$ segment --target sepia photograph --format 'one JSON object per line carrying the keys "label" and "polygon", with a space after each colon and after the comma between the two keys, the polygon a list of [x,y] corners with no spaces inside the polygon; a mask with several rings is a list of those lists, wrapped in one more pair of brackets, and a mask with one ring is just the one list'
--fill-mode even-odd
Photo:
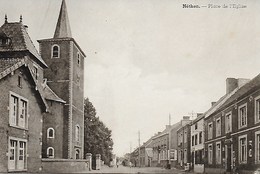
{"label": "sepia photograph", "polygon": [[0,0],[0,173],[123,173],[216,174],[260,174],[260,1],[252,0],[107,0]]}

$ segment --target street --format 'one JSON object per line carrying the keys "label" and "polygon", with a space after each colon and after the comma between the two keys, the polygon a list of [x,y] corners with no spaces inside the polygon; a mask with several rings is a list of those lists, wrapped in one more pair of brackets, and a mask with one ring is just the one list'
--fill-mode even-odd
{"label": "street", "polygon": [[102,166],[101,170],[93,170],[87,173],[165,173],[178,174],[183,173],[185,172],[177,169],[167,169],[156,167],[144,167],[140,168],[136,167],[129,168],[131,167],[126,167],[121,165],[117,168],[118,167],[112,167]]}

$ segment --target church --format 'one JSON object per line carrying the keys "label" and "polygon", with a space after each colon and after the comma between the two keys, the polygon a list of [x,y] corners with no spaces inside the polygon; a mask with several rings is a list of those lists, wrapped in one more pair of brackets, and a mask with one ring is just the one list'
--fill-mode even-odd
{"label": "church", "polygon": [[1,141],[0,152],[0,172],[39,172],[44,171],[44,166],[47,160],[48,164],[66,160],[70,162],[83,161],[84,155],[84,67],[85,54],[72,36],[70,26],[65,0],[62,0],[59,16],[53,38],[44,39],[38,40],[39,46],[39,52],[35,47],[27,31],[27,26],[23,24],[22,15],[19,22],[9,22],[7,16],[5,16],[5,22],[0,28],[0,88],[1,92],[0,109],[0,137]]}

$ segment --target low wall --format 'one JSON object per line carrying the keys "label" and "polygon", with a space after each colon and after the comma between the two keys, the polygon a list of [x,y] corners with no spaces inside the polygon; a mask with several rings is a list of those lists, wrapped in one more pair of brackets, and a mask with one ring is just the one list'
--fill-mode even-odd
{"label": "low wall", "polygon": [[197,173],[204,173],[204,164],[195,164],[194,167],[194,172]]}
{"label": "low wall", "polygon": [[71,173],[82,172],[86,172],[90,170],[90,165],[88,160],[83,160],[65,159],[42,159],[42,172],[45,173]]}
{"label": "low wall", "polygon": [[225,169],[221,168],[205,168],[205,174],[216,174],[214,173],[219,174],[225,174],[226,173]]}

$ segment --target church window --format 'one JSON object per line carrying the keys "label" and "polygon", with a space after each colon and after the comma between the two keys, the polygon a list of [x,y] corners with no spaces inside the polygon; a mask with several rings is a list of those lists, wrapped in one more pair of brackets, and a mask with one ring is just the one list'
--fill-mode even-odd
{"label": "church window", "polygon": [[47,157],[50,158],[54,158],[54,148],[52,147],[48,147],[47,150]]}
{"label": "church window", "polygon": [[59,58],[60,56],[60,47],[57,45],[53,45],[52,48],[52,58]]}
{"label": "church window", "polygon": [[47,133],[47,138],[54,138],[55,136],[55,132],[53,128],[48,128]]}
{"label": "church window", "polygon": [[80,53],[78,51],[77,56],[77,61],[79,67],[80,65]]}
{"label": "church window", "polygon": [[80,126],[78,125],[76,125],[75,134],[75,138],[76,142],[79,142],[80,140]]}

